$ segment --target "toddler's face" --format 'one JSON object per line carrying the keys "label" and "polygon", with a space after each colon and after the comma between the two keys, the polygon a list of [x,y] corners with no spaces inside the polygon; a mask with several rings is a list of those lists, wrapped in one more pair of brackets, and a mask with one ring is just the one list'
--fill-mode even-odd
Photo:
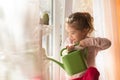
{"label": "toddler's face", "polygon": [[66,30],[70,39],[72,43],[79,43],[80,41],[81,40],[85,38],[86,36],[84,32],[85,31],[78,30],[74,28],[74,26],[67,24],[66,26]]}

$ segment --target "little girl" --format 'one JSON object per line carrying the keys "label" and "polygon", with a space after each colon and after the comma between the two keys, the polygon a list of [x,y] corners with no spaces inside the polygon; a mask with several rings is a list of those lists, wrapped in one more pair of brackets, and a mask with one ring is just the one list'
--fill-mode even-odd
{"label": "little girl", "polygon": [[[93,19],[89,13],[85,12],[78,12],[71,14],[68,18],[68,19],[66,23],[66,27],[65,27],[69,37],[68,38],[66,41],[67,43],[66,48],[67,46],[68,51],[73,51],[71,50],[79,49],[81,47],[87,48],[88,50],[87,57],[86,55],[86,60],[88,68],[86,71],[82,72],[79,73],[74,75],[70,76],[70,80],[99,80],[99,76],[100,74],[95,65],[95,58],[99,51],[104,50],[110,47],[111,45],[111,41],[105,38],[95,37],[97,38],[91,37],[89,37],[88,34],[89,34],[94,30],[93,26],[92,22],[93,24]],[[79,46],[75,47],[77,46],[74,46],[75,43],[79,43]],[[69,45],[69,44],[73,44],[74,45]]]}

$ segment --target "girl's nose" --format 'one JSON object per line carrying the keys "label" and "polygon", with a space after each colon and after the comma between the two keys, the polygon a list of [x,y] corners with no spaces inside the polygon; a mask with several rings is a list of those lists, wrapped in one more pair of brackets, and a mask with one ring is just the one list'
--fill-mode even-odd
{"label": "girl's nose", "polygon": [[68,35],[71,40],[72,38],[72,36],[70,34]]}
{"label": "girl's nose", "polygon": [[70,40],[72,40],[72,36],[69,36]]}

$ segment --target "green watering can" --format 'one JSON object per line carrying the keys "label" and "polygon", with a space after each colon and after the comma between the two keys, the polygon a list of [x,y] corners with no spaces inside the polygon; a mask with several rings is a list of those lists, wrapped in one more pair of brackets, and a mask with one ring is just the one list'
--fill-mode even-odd
{"label": "green watering can", "polygon": [[73,75],[83,71],[87,69],[87,66],[85,62],[85,56],[87,53],[87,49],[81,50],[75,50],[71,52],[70,52],[66,55],[63,56],[62,53],[65,49],[66,51],[66,48],[63,48],[60,52],[60,54],[62,58],[62,63],[52,58],[48,57],[49,60],[51,60],[56,63],[66,71],[68,75]]}

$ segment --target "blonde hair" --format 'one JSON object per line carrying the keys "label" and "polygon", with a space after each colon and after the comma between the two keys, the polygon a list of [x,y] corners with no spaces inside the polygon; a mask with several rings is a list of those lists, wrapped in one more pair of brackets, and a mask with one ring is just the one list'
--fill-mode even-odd
{"label": "blonde hair", "polygon": [[89,34],[90,33],[94,30],[93,25],[93,18],[89,13],[85,12],[78,12],[71,14],[67,19],[66,23],[72,25],[76,25],[73,27],[79,30],[88,29]]}

